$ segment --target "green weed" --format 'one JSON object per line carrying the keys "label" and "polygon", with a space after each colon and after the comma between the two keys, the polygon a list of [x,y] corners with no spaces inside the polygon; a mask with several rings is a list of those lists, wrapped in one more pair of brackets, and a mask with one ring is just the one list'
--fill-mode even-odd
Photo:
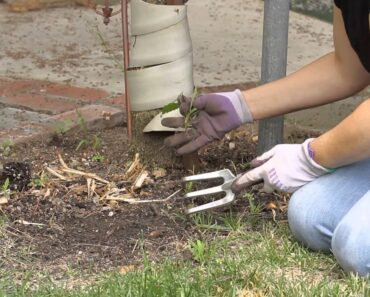
{"label": "green weed", "polygon": [[5,178],[7,179],[5,180],[1,187],[1,192],[2,190],[3,195],[8,195],[10,191],[9,186],[10,188],[10,182],[9,178]]}
{"label": "green weed", "polygon": [[55,131],[58,135],[62,136],[66,134],[73,126],[74,125],[72,120],[68,119],[65,120],[61,122],[58,122],[55,126]]}
{"label": "green weed", "polygon": [[47,184],[49,181],[49,179],[47,175],[43,170],[40,175],[32,179],[31,184],[32,187],[39,188],[44,188]]}
{"label": "green weed", "polygon": [[3,155],[5,156],[9,156],[11,153],[11,151],[15,144],[11,139],[7,139],[9,140],[4,140],[1,144],[1,150]]}
{"label": "green weed", "polygon": [[92,160],[96,162],[103,162],[105,159],[105,157],[99,153],[98,153],[92,157]]}

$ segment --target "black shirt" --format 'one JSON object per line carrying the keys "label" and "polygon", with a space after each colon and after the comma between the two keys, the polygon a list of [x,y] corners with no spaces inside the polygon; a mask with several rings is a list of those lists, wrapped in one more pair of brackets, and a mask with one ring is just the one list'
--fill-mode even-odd
{"label": "black shirt", "polygon": [[334,0],[336,6],[341,9],[344,21],[346,31],[350,42],[353,48],[356,52],[360,59],[363,65],[367,70],[370,74],[370,37],[369,20],[370,4],[370,0]]}

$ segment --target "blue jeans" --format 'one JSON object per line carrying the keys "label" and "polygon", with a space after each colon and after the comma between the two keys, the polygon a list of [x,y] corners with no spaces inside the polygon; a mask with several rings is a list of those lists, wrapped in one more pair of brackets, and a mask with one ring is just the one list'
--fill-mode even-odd
{"label": "blue jeans", "polygon": [[325,175],[302,187],[294,193],[289,203],[288,212],[289,225],[293,234],[299,242],[316,251],[331,251],[343,269],[347,272],[353,272],[363,276],[370,275],[370,159],[341,168],[333,173]]}

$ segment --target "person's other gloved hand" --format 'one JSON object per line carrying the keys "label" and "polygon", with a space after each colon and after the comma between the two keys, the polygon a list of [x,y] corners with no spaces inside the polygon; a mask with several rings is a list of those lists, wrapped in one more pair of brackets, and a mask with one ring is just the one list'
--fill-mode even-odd
{"label": "person's other gloved hand", "polygon": [[276,190],[292,193],[307,183],[312,181],[320,176],[333,171],[333,169],[326,168],[316,163],[313,158],[313,152],[310,146],[310,142],[314,139],[308,139],[302,144],[287,144],[277,145],[267,152],[251,161],[251,165],[254,169],[250,170],[233,182],[231,189],[235,194],[252,185],[264,181],[264,191],[269,192]]}
{"label": "person's other gloved hand", "polygon": [[[199,96],[193,100],[193,106],[199,110],[198,115],[192,120],[191,127],[180,133],[178,133],[165,139],[165,145],[172,147],[180,147],[175,151],[179,155],[184,155],[196,151],[211,141],[222,139],[226,133],[238,127],[244,123],[250,123],[254,121],[251,113],[240,90],[236,90],[232,92],[214,93]],[[170,117],[162,120],[162,125],[173,128],[177,128],[184,127],[185,123],[185,119],[181,117]],[[192,98],[182,97],[180,107],[180,113],[185,116],[189,111]]]}

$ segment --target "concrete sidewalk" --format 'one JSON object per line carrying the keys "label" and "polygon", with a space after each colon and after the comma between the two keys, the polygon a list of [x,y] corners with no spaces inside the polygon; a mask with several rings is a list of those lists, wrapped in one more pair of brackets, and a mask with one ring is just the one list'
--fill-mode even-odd
{"label": "concrete sidewalk", "polygon": [[[0,46],[0,76],[6,76],[47,80],[55,82],[67,82],[71,85],[102,88],[111,93],[124,93],[122,73],[100,42],[98,35],[99,31],[109,44],[115,56],[120,60],[122,56],[121,25],[119,16],[113,17],[110,24],[106,27],[102,22],[102,18],[87,8],[60,8],[17,14],[7,12],[5,5],[0,5],[0,32],[2,39]],[[196,86],[201,87],[255,81],[259,81],[260,75],[263,17],[263,2],[259,0],[189,0],[188,5],[188,14],[194,51],[194,73]],[[291,12],[290,19],[288,71],[291,72],[332,50],[332,29],[330,24],[299,14]]]}
{"label": "concrete sidewalk", "polygon": [[[49,129],[54,116],[71,115],[77,106],[81,109],[98,108],[97,116],[107,125],[112,125],[104,120],[105,109],[117,118],[123,117],[122,106],[116,107],[124,92],[123,75],[112,57],[101,44],[98,35],[100,34],[107,40],[115,58],[120,61],[122,57],[121,44],[121,23],[119,17],[114,17],[108,26],[103,25],[102,18],[89,9],[76,7],[51,9],[20,14],[8,13],[5,4],[0,4],[0,34],[2,38],[0,45],[0,89],[0,103],[5,107],[20,108],[39,113],[39,119],[34,120],[37,114],[23,112],[23,122],[5,120],[10,130],[14,131],[16,123],[21,126],[30,122],[34,125],[49,123]],[[263,16],[263,2],[259,0],[190,0],[188,4],[189,20],[194,51],[194,78],[196,87],[231,85],[259,81],[260,75]],[[288,73],[296,70],[315,59],[332,50],[332,25],[300,14],[292,12],[290,18]],[[301,125],[326,129],[350,112],[364,96],[359,96],[354,100],[338,103],[327,108],[313,109],[307,112],[289,115],[288,119]],[[10,108],[0,111],[0,117],[8,113],[11,120],[17,112]],[[0,122],[0,137],[7,138],[4,121]]]}

